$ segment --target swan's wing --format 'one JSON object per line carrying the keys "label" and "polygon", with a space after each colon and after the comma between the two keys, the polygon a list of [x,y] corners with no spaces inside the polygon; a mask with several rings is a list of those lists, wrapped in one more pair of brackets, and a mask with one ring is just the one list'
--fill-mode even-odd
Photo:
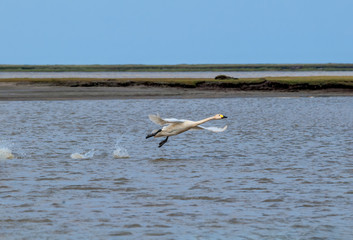
{"label": "swan's wing", "polygon": [[165,125],[171,123],[181,123],[185,121],[186,120],[181,120],[173,118],[169,118],[163,119],[158,115],[151,115],[153,114],[149,115],[149,119],[153,122],[157,124],[163,126],[161,125]]}
{"label": "swan's wing", "polygon": [[161,119],[159,115],[151,115],[153,114],[149,115],[149,119],[153,122],[159,125],[164,125],[165,123],[162,118]]}
{"label": "swan's wing", "polygon": [[227,129],[227,125],[222,128],[216,127],[205,127],[198,125],[200,126],[197,126],[190,129],[193,130],[207,130],[213,132],[222,132],[226,130]]}
{"label": "swan's wing", "polygon": [[167,123],[181,123],[187,121],[183,119],[168,118],[164,119],[163,120]]}

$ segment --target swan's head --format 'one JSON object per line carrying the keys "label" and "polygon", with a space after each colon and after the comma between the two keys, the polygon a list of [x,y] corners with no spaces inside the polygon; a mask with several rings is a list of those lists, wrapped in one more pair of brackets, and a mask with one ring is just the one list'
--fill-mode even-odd
{"label": "swan's head", "polygon": [[218,114],[214,116],[214,119],[219,120],[220,119],[227,118],[227,117],[221,114]]}

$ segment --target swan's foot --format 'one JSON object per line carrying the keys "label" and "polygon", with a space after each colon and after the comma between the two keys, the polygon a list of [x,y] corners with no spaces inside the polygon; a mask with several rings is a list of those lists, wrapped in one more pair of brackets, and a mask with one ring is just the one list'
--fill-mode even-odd
{"label": "swan's foot", "polygon": [[146,137],[146,139],[152,137],[153,137],[157,134],[163,130],[161,129],[160,129],[154,133],[148,134]]}
{"label": "swan's foot", "polygon": [[159,147],[158,145],[159,148],[163,146],[168,140],[168,136],[167,135],[166,139],[165,139],[159,143]]}

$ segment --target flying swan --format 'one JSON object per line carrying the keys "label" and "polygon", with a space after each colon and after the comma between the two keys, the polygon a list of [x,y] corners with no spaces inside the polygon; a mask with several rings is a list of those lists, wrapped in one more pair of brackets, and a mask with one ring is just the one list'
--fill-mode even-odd
{"label": "flying swan", "polygon": [[152,131],[152,133],[147,135],[145,139],[152,137],[167,137],[159,143],[159,147],[162,147],[168,140],[169,136],[173,136],[184,132],[190,130],[208,130],[214,132],[224,132],[227,128],[227,124],[224,128],[212,127],[204,127],[200,125],[211,120],[219,120],[227,117],[221,114],[217,114],[217,115],[197,121],[186,120],[171,118],[167,118],[163,119],[158,115],[149,115],[149,119],[153,122],[164,127],[160,128],[162,129]]}

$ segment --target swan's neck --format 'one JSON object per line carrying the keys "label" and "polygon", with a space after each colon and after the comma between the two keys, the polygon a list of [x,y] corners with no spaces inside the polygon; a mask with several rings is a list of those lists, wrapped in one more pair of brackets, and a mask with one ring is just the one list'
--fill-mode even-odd
{"label": "swan's neck", "polygon": [[198,121],[195,121],[195,124],[196,126],[204,123],[211,120],[214,120],[214,117],[208,117],[210,118],[206,118]]}

